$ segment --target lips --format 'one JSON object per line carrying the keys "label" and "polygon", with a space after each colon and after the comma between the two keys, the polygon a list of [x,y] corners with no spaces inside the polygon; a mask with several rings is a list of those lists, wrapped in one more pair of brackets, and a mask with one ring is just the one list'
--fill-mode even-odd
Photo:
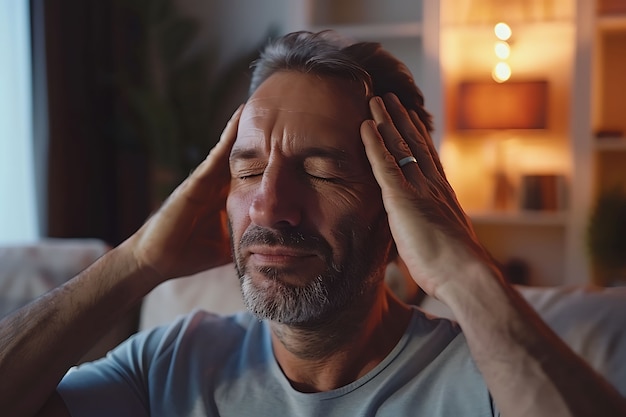
{"label": "lips", "polygon": [[261,227],[257,225],[251,225],[242,235],[238,249],[240,259],[242,263],[248,262],[256,268],[276,268],[283,271],[290,271],[294,273],[306,273],[313,270],[317,270],[332,262],[332,251],[330,245],[321,235],[313,233],[305,233],[296,229],[288,229],[274,230]]}
{"label": "lips", "polygon": [[314,258],[318,258],[318,254],[310,252],[282,246],[254,246],[246,249],[250,257],[255,263],[266,264],[289,264],[297,262],[310,260]]}

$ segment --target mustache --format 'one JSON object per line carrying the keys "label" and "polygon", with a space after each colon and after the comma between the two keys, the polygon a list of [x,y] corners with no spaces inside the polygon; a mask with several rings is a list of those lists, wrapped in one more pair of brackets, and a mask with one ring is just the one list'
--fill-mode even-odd
{"label": "mustache", "polygon": [[240,249],[253,245],[263,244],[261,245],[288,247],[305,251],[317,253],[328,259],[332,257],[332,250],[330,245],[322,236],[315,234],[306,234],[301,231],[294,229],[271,230],[255,225],[247,229],[242,236],[240,240]]}

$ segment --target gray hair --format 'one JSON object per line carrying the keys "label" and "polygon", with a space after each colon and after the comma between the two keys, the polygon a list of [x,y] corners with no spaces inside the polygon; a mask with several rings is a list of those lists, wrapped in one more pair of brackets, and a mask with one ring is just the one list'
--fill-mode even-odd
{"label": "gray hair", "polygon": [[324,76],[333,76],[363,82],[371,94],[381,96],[387,93],[394,93],[406,108],[415,110],[428,130],[432,131],[432,116],[424,109],[424,98],[407,66],[375,42],[352,42],[333,31],[327,30],[315,33],[304,31],[290,33],[269,42],[257,60],[252,65],[253,71],[249,90],[251,94],[268,78],[274,73],[282,71],[296,71]]}

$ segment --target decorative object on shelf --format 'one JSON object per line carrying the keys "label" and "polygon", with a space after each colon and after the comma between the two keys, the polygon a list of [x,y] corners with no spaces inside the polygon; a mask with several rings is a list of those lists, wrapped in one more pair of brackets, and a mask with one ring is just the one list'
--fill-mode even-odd
{"label": "decorative object on shelf", "polygon": [[532,80],[501,83],[478,81],[464,81],[459,84],[456,105],[456,131],[482,130],[499,132],[492,136],[495,155],[493,201],[493,209],[499,211],[506,211],[515,208],[515,189],[507,171],[507,163],[505,156],[505,139],[510,138],[513,130],[547,129],[548,82],[544,80]]}
{"label": "decorative object on shelf", "polygon": [[597,130],[595,133],[596,138],[601,139],[610,138],[608,139],[616,138],[620,138],[624,139],[625,138],[624,133],[624,131],[620,129],[600,129],[602,130]]}
{"label": "decorative object on shelf", "polygon": [[520,194],[520,209],[525,210],[550,211],[562,211],[566,209],[567,196],[566,195],[566,181],[564,175],[552,174],[542,174],[536,175],[523,175],[521,179]]}
{"label": "decorative object on shelf", "polygon": [[547,119],[548,97],[548,82],[544,80],[531,80],[502,83],[475,81],[464,81],[459,84],[457,99],[456,130],[500,130],[523,129],[546,129],[548,123]]}
{"label": "decorative object on shelf", "polygon": [[615,187],[601,192],[592,211],[588,224],[586,237],[588,252],[592,262],[594,283],[604,286],[619,285],[626,285],[626,192],[620,187]]}
{"label": "decorative object on shelf", "polygon": [[597,11],[599,15],[610,15],[614,14],[617,15],[622,14],[626,14],[626,2],[622,0],[601,0],[597,2]]}
{"label": "decorative object on shelf", "polygon": [[597,150],[602,151],[626,151],[626,136],[624,131],[620,129],[603,129],[601,130],[597,130],[594,132],[595,140],[595,146]]}

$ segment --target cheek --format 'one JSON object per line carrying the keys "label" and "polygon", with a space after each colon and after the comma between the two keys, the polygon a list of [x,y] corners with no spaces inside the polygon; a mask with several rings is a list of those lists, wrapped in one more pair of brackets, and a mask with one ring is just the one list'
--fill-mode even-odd
{"label": "cheek", "polygon": [[380,211],[384,209],[382,198],[381,190],[372,173],[364,167],[355,170],[354,175],[344,178],[343,186],[336,188],[331,187],[320,194],[331,200],[330,205],[333,205],[335,210],[344,214],[348,213],[353,216],[355,220],[359,220],[366,221],[379,216]]}
{"label": "cheek", "polygon": [[335,217],[343,217],[347,215],[351,216],[356,220],[367,222],[373,218],[378,216],[381,210],[384,210],[380,190],[376,187],[365,185],[333,192],[329,191],[320,194],[325,201],[326,210],[326,214]]}
{"label": "cheek", "polygon": [[231,190],[227,198],[226,205],[226,211],[231,227],[234,240],[236,243],[249,223],[249,208],[253,198],[251,192],[245,192],[237,187],[231,187]]}
{"label": "cheek", "polygon": [[[335,248],[342,246],[346,242],[340,242],[342,233],[336,233],[340,228],[345,232],[358,226],[367,228],[379,220],[384,211],[379,187],[369,184],[359,183],[344,187],[329,186],[325,184],[319,185],[304,182],[299,186],[298,199],[299,210],[302,210],[302,223],[297,226],[306,232],[319,233]],[[231,184],[231,189],[226,204],[227,212],[232,230],[232,235],[235,245],[250,224],[249,210],[258,191],[258,185],[236,184]]]}
{"label": "cheek", "polygon": [[[338,191],[332,192],[331,190],[321,194],[322,198],[320,201],[320,216],[322,220],[318,224],[324,224],[323,234],[328,238],[332,240],[331,245],[336,246],[339,240],[350,237],[344,236],[347,232],[352,235],[351,229],[367,229],[374,225],[378,224],[382,218],[386,216],[379,190],[374,187],[359,188],[355,189]],[[336,234],[340,229],[342,233]]]}

